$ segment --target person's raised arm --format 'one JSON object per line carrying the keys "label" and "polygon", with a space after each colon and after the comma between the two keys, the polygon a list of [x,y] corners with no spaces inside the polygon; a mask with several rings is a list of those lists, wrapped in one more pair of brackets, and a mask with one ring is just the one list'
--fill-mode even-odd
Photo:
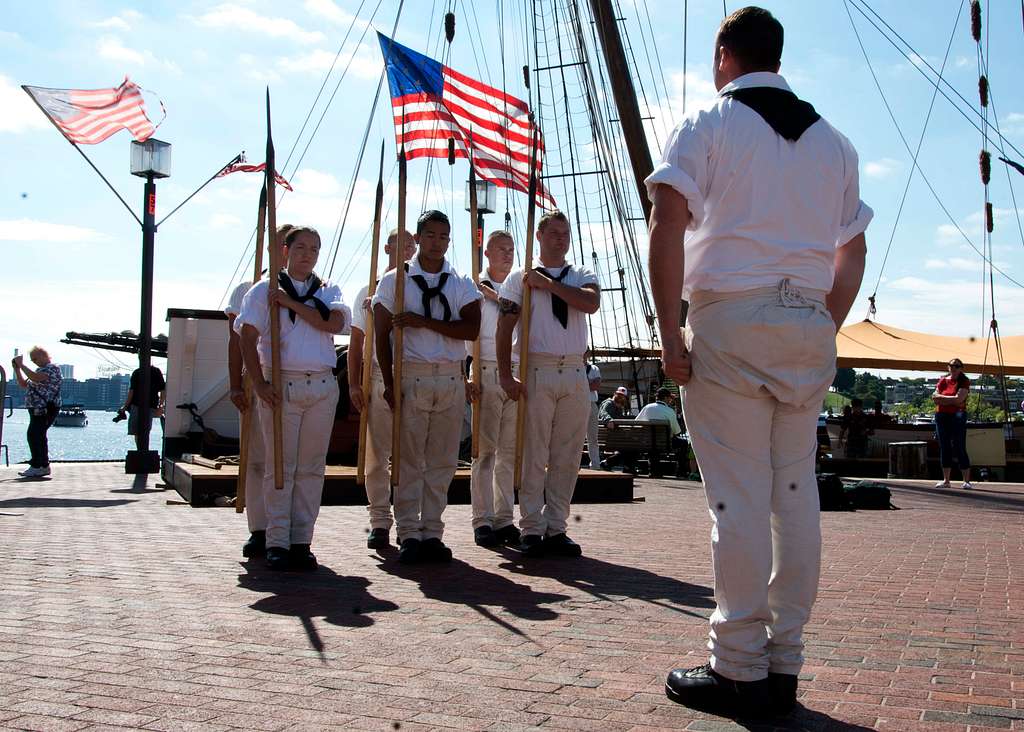
{"label": "person's raised arm", "polygon": [[866,251],[866,239],[862,232],[836,250],[834,261],[835,267],[835,275],[832,289],[826,299],[826,304],[838,332],[846,318],[859,291],[865,267]]}
{"label": "person's raised arm", "polygon": [[665,373],[678,384],[686,384],[690,377],[690,360],[684,343],[680,321],[680,315],[684,277],[684,234],[691,221],[691,216],[686,198],[669,185],[661,184],[656,186],[653,197],[649,231],[649,256],[648,261],[652,295],[657,315],[662,343],[662,360]]}
{"label": "person's raised arm", "polygon": [[547,290],[564,300],[568,306],[588,314],[595,314],[600,307],[600,286],[590,283],[577,287],[554,281],[543,270],[533,269],[524,276],[524,286],[539,289]]}

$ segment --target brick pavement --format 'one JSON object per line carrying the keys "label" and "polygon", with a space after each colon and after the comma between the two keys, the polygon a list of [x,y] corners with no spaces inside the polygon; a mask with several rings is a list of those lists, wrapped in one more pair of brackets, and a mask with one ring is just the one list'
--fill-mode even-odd
{"label": "brick pavement", "polygon": [[[20,482],[14,468],[0,468],[0,728],[44,730],[427,730],[731,730],[745,727],[672,704],[662,695],[663,674],[674,665],[699,664],[712,600],[708,517],[699,486],[690,483],[639,481],[634,505],[580,505],[571,532],[585,546],[585,559],[523,563],[511,552],[495,553],[472,545],[468,506],[451,507],[446,514],[455,561],[448,567],[404,568],[365,549],[363,508],[325,507],[314,547],[323,566],[315,575],[271,575],[258,564],[239,561],[245,521],[230,510],[168,505],[177,493],[135,488],[118,464],[56,465],[52,481]],[[800,711],[782,729],[1024,730],[1024,487],[986,484],[975,495],[944,494],[910,484],[893,490],[898,511],[824,514],[825,550],[820,597],[810,624]]]}

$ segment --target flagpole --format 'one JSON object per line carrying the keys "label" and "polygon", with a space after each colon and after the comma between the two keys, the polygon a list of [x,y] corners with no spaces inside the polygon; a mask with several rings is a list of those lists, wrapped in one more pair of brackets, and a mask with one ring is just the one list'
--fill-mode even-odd
{"label": "flagpole", "polygon": [[244,151],[225,164],[215,173],[203,183],[185,199],[181,202],[172,210],[167,214],[157,223],[157,228],[161,225],[210,183],[215,179],[227,168],[242,161],[244,157]]}
{"label": "flagpole", "polygon": [[[395,282],[394,315],[398,315],[405,311],[405,299],[404,238],[406,222],[407,169],[404,145],[399,151],[398,164],[398,210],[397,217],[398,241],[392,250],[392,260],[396,277]],[[393,328],[392,333],[393,349],[392,353],[393,369],[393,418],[391,484],[397,488],[400,478],[402,395],[402,376],[404,352],[402,328]]]}
{"label": "flagpole", "polygon": [[[246,409],[242,411],[239,457],[239,470],[237,484],[235,508],[237,513],[242,513],[246,506],[247,470],[252,424],[252,410],[257,408],[252,399],[252,386],[251,375],[246,372],[243,376],[243,390]],[[261,192],[259,201],[255,261],[253,280],[253,284],[259,282],[262,270],[262,249],[264,241],[265,225],[267,206],[267,190],[265,182]]]}
{"label": "flagpole", "polygon": [[[272,389],[274,395],[273,416],[273,439],[274,485],[276,490],[282,490],[284,482],[283,469],[283,436],[282,413],[280,321],[280,307],[276,306],[270,308],[271,360]],[[278,278],[281,267],[280,258],[280,248],[276,240],[275,153],[272,139],[270,97],[268,86],[266,93],[267,134],[265,184],[267,195],[267,227],[271,234],[268,245],[270,264],[268,275],[269,293],[278,292]]]}
{"label": "flagpole", "polygon": [[[360,485],[365,484],[365,473],[369,406],[370,398],[374,327],[372,307],[366,317],[362,358],[361,382],[363,397],[363,406],[360,412],[357,470],[356,482]],[[367,298],[373,298],[376,288],[383,200],[383,174],[385,143],[382,139],[378,182],[376,191]],[[395,247],[399,249],[405,244],[401,232]],[[355,303],[355,307],[362,307],[362,303]]]}
{"label": "flagpole", "polygon": [[[519,376],[522,386],[517,404],[516,438],[514,470],[514,490],[521,490],[522,481],[525,434],[526,406],[525,402],[528,396],[525,386],[528,380],[529,345],[531,314],[531,288],[524,285],[523,289],[519,327],[519,345],[520,349],[519,368]],[[536,161],[538,142],[538,132],[532,112],[529,120],[533,128],[533,137],[531,147],[531,160],[525,253],[523,272],[524,279],[532,271],[536,201],[536,197],[538,186]]]}
{"label": "flagpole", "polygon": [[[472,149],[472,135],[470,132],[469,157],[469,184],[471,239],[471,274],[474,284],[478,283],[480,275],[480,250],[482,231],[477,229],[478,209],[476,179]],[[483,399],[483,386],[481,382],[481,343],[479,335],[473,342],[472,351],[472,372],[471,377],[474,384],[481,390],[472,411],[471,434],[471,456],[475,461],[479,456],[479,446]]]}
{"label": "flagpole", "polygon": [[70,139],[51,116],[39,103],[31,92],[29,92],[27,85],[21,85],[21,87],[28,95],[44,115],[58,131],[61,135],[82,157],[103,181],[114,194],[140,226],[143,225],[141,220],[132,208],[110,182],[75,142]]}

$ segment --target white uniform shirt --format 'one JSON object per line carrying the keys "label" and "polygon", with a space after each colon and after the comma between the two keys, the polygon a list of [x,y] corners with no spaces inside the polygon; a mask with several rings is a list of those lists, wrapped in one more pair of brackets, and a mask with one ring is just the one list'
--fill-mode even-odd
{"label": "white uniform shirt", "polygon": [[[293,324],[287,308],[279,307],[281,345],[281,368],[290,371],[316,372],[335,367],[337,360],[332,333],[316,329],[297,315]],[[270,317],[267,296],[269,286],[267,278],[252,286],[243,298],[240,312],[235,321],[235,331],[241,333],[243,325],[249,324],[260,333],[257,349],[262,366],[269,368],[271,361]],[[325,282],[315,295],[328,309],[342,312],[346,326],[351,320],[351,311],[343,302],[341,290],[335,285]],[[302,297],[308,289],[308,284],[291,279],[297,294]],[[311,304],[305,303],[306,307],[314,308]]]}
{"label": "white uniform shirt", "polygon": [[646,405],[642,408],[635,418],[636,421],[658,422],[667,422],[670,426],[673,436],[679,435],[682,431],[675,410],[663,402],[654,402]]}
{"label": "white uniform shirt", "polygon": [[[588,346],[586,315],[582,312],[570,306],[568,310],[567,328],[563,328],[552,312],[550,291],[534,289],[531,296],[530,353],[560,356],[585,354]],[[523,284],[523,269],[510,272],[500,290],[500,297],[518,304],[522,304]],[[570,270],[562,281],[566,286],[579,287],[589,284],[599,285],[597,275],[588,268],[571,265]],[[533,266],[553,276],[558,276],[564,267],[543,267],[538,261]],[[519,326],[517,325],[513,353],[519,354]]]}
{"label": "white uniform shirt", "polygon": [[[409,271],[405,274],[404,311],[424,315],[421,290],[412,279],[412,275],[423,275],[429,288],[437,287],[443,273],[450,275],[441,292],[448,300],[451,313],[451,323],[460,320],[460,310],[467,305],[481,299],[482,295],[471,278],[462,276],[452,269],[449,262],[445,260],[441,271],[435,274],[423,271],[417,255],[407,263]],[[466,354],[465,341],[446,337],[426,328],[408,328],[404,330],[403,345],[404,360],[429,363],[462,361]],[[395,313],[395,294],[396,274],[393,269],[381,279],[373,300],[373,306],[380,304],[391,313]],[[444,310],[439,297],[434,297],[430,303],[430,314],[433,319],[443,320]]]}
{"label": "white uniform shirt", "polygon": [[657,184],[668,184],[686,198],[692,218],[685,240],[684,300],[697,290],[738,291],[773,286],[786,277],[797,287],[832,291],[835,250],[865,230],[874,212],[859,199],[858,156],[850,142],[822,118],[810,126],[794,143],[782,137],[752,108],[723,94],[732,90],[761,87],[790,90],[782,76],[767,71],[745,74],[723,88],[712,107],[691,114],[670,135],[662,160],[645,182],[651,196]]}
{"label": "white uniform shirt", "polygon": [[[367,331],[368,315],[367,310],[363,308],[363,304],[367,297],[368,291],[368,286],[363,286],[359,291],[353,304],[352,311],[352,319],[351,328],[360,330],[365,335]],[[371,357],[373,367],[377,366],[376,348],[371,348],[372,352]],[[367,305],[372,308],[372,303]],[[356,337],[353,331],[353,337]]]}
{"label": "white uniform shirt", "polygon": [[249,281],[242,281],[234,289],[230,295],[228,304],[224,310],[225,314],[229,316],[237,316],[240,312],[244,296],[253,287],[253,283]]}
{"label": "white uniform shirt", "polygon": [[[589,364],[590,370],[587,372],[588,386],[595,381],[598,381],[602,378],[600,370],[596,364]],[[590,401],[594,403],[598,403],[598,392],[592,389],[589,391]]]}
{"label": "white uniform shirt", "polygon": [[[493,362],[497,361],[495,339],[497,323],[500,315],[500,309],[498,303],[484,297],[481,306],[481,326],[479,334],[481,361],[488,362]],[[503,283],[494,281],[488,268],[480,276],[480,282],[486,280],[490,281],[495,291],[499,293]],[[467,342],[467,355],[473,355],[473,342]],[[513,361],[518,362],[518,355],[513,353]]]}

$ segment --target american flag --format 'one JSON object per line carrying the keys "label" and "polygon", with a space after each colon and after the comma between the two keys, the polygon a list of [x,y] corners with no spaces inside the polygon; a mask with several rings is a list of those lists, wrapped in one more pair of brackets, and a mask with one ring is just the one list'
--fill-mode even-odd
{"label": "american flag", "polygon": [[24,89],[71,142],[83,144],[98,144],[122,129],[128,130],[138,142],[145,141],[153,135],[156,128],[145,112],[140,88],[126,77],[121,85],[114,88],[88,90],[70,89],[55,89],[22,85]]}
{"label": "american flag", "polygon": [[[500,90],[477,81],[378,33],[386,65],[393,108],[397,146],[405,148],[407,158],[428,157],[446,158],[449,154],[448,139],[454,139],[456,157],[467,158],[472,149],[472,161],[478,176],[497,185],[525,192],[529,191],[532,137],[535,126],[530,120],[527,103]],[[543,142],[539,131],[535,170],[538,178],[537,203],[543,208],[556,208],[556,201],[539,181],[542,172]]]}
{"label": "american flag", "polygon": [[[256,172],[265,172],[267,163],[253,164],[244,163],[244,158],[241,162],[232,164],[227,166],[218,173],[215,177],[219,178],[237,172],[245,172],[249,173]],[[277,184],[282,186],[290,191],[294,190],[288,181],[279,173],[275,171],[275,180]]]}

